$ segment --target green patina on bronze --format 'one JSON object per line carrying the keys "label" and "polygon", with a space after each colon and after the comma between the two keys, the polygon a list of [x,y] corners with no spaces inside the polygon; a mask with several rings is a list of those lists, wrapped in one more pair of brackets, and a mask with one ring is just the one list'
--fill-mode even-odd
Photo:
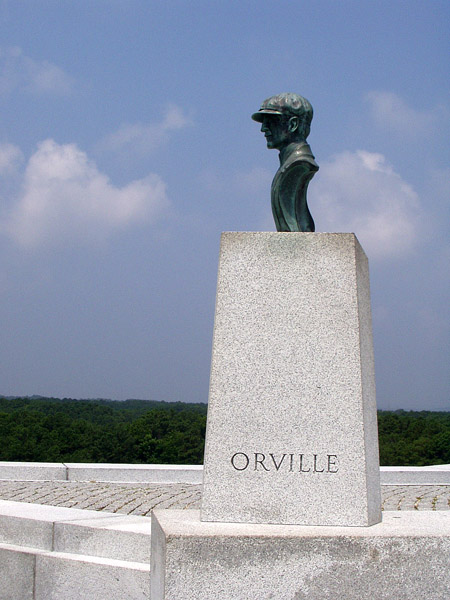
{"label": "green patina on bronze", "polygon": [[307,204],[307,188],[310,181],[319,168],[306,140],[309,134],[313,113],[312,107],[308,100],[294,93],[283,93],[269,98],[262,103],[260,110],[252,115],[253,120],[262,123],[261,130],[265,135],[268,149],[279,149],[280,167],[274,177],[271,190],[272,209],[277,231],[284,232],[313,232],[316,228]]}

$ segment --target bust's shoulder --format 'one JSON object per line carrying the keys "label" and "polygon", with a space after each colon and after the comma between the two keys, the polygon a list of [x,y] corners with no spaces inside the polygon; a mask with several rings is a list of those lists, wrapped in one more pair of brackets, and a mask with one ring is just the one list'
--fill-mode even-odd
{"label": "bust's shoulder", "polygon": [[302,163],[307,163],[311,169],[315,171],[319,168],[315,160],[315,158],[308,143],[302,141],[301,143],[291,144],[286,150],[280,170],[284,172]]}

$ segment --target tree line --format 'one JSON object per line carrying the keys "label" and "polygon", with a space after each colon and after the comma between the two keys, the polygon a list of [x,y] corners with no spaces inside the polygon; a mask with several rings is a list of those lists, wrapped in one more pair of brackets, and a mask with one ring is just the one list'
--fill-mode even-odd
{"label": "tree line", "polygon": [[203,450],[206,422],[206,405],[132,400],[118,402],[105,400],[39,399],[20,398],[0,399],[0,460],[8,461],[126,463],[201,464],[203,460]]}
{"label": "tree line", "polygon": [[[106,400],[81,400],[33,397],[29,398],[0,398],[0,461],[75,462],[146,464],[202,464],[206,423],[207,405],[203,403],[195,404],[137,400],[116,401]],[[380,464],[386,466],[415,466],[450,463],[450,412],[416,411],[378,411]]]}
{"label": "tree line", "polygon": [[450,412],[418,411],[378,411],[378,424],[380,455],[380,464],[384,466],[423,466],[435,464],[450,464]]}

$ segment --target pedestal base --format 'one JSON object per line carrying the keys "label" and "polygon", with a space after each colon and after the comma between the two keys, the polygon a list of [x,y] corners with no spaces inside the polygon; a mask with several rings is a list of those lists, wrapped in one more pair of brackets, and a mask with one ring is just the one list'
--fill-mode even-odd
{"label": "pedestal base", "polygon": [[389,512],[383,514],[383,522],[371,527],[317,527],[215,523],[200,522],[199,511],[156,510],[152,516],[151,600],[295,600],[359,600],[363,599],[406,600],[421,598],[440,600],[450,595],[450,512]]}

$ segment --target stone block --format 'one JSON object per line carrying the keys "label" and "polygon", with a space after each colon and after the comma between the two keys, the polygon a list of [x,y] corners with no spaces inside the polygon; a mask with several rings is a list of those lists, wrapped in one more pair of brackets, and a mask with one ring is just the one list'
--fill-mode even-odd
{"label": "stone block", "polygon": [[368,261],[354,234],[278,233],[222,233],[216,305],[204,469],[204,482],[201,519],[207,521],[292,524],[368,526],[381,521],[381,503]]}
{"label": "stone block", "polygon": [[0,542],[22,546],[28,546],[52,551],[53,543],[53,528],[55,522],[68,520],[97,518],[103,519],[110,515],[105,513],[60,507],[55,507],[22,502],[0,501]]}
{"label": "stone block", "polygon": [[67,471],[65,466],[61,463],[18,462],[12,462],[4,461],[0,463],[0,479],[8,480],[27,481],[34,481],[67,480]]}
{"label": "stone block", "polygon": [[137,562],[149,563],[150,559],[151,518],[147,517],[121,515],[117,514],[106,518],[85,519],[81,521],[68,521],[55,523],[54,532],[54,551],[92,556]]}
{"label": "stone block", "polygon": [[129,482],[158,483],[188,483],[197,484],[202,482],[202,466],[194,465],[159,465],[153,464],[149,465],[121,464],[67,463],[68,473],[68,481]]}
{"label": "stone block", "polygon": [[201,522],[198,511],[156,510],[153,515],[151,577],[151,600],[210,600],[216,598],[231,600],[333,600],[340,598],[354,600],[365,598],[389,600],[409,600],[416,598],[441,600],[450,596],[450,513],[383,512],[383,522],[370,527],[349,527],[266,525]]}
{"label": "stone block", "polygon": [[149,567],[140,563],[135,563],[96,558],[82,557],[76,555],[56,553],[44,553],[36,555],[36,571],[35,594],[34,600],[78,600],[82,599],[101,600],[123,599],[130,600],[149,600]]}
{"label": "stone block", "polygon": [[381,479],[381,484],[400,485],[450,485],[450,465],[434,465],[436,466],[412,467],[381,467],[380,471]]}
{"label": "stone block", "polygon": [[136,562],[148,563],[150,559],[150,547],[151,521],[149,517],[125,515],[111,513],[8,501],[0,501],[0,542],[14,545],[64,553],[76,554]]}
{"label": "stone block", "polygon": [[34,600],[33,592],[34,574],[35,557],[33,553],[25,551],[19,547],[0,544],[0,596],[1,600]]}

